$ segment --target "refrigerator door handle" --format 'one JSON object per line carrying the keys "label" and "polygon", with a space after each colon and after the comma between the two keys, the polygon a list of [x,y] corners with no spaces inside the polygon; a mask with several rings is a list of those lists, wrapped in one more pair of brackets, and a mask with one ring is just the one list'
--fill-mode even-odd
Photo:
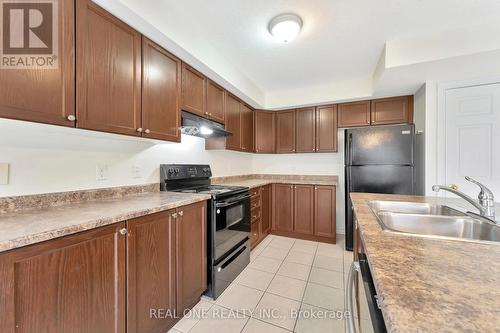
{"label": "refrigerator door handle", "polygon": [[352,165],[352,133],[349,133],[348,140],[348,165]]}

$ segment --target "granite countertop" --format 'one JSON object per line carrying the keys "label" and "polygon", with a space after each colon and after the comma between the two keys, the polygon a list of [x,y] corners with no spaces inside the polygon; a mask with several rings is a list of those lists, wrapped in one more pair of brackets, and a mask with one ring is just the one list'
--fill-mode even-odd
{"label": "granite countertop", "polygon": [[358,221],[361,236],[366,249],[366,253],[388,332],[500,332],[500,244],[485,244],[448,240],[444,240],[393,234],[382,230],[368,205],[368,201],[379,200],[408,201],[438,203],[448,203],[443,199],[429,197],[352,193],[351,196]]}
{"label": "granite countertop", "polygon": [[107,198],[83,202],[70,203],[58,206],[29,209],[19,211],[0,214],[0,252],[87,230],[138,217],[210,199],[209,195],[168,192],[151,192],[129,195],[116,198]]}
{"label": "granite countertop", "polygon": [[221,185],[232,186],[246,186],[250,188],[253,188],[275,183],[295,184],[312,185],[338,185],[336,176],[331,179],[326,180],[324,179],[310,179],[307,177],[304,179],[298,177],[296,178],[285,177],[281,178],[277,177],[273,178],[268,178],[264,179],[250,176],[249,178],[237,179],[230,179],[217,181],[216,183]]}

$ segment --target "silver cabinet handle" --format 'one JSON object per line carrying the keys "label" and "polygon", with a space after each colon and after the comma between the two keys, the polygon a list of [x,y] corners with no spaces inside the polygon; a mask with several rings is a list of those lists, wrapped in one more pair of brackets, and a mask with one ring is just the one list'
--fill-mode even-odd
{"label": "silver cabinet handle", "polygon": [[183,211],[179,211],[178,214],[181,218],[183,215]]}
{"label": "silver cabinet handle", "polygon": [[126,235],[127,235],[127,229],[125,228],[123,228],[119,230],[119,234],[123,236]]}
{"label": "silver cabinet handle", "polygon": [[347,324],[346,322],[347,333],[357,333],[353,307],[353,289],[354,285],[355,277],[357,273],[360,269],[359,262],[352,262],[348,275],[347,284],[347,289],[345,295],[345,300],[347,315]]}
{"label": "silver cabinet handle", "polygon": [[171,218],[177,219],[178,215],[177,213],[173,213],[171,216],[173,217]]}
{"label": "silver cabinet handle", "polygon": [[144,132],[147,134],[151,133],[150,132],[149,128],[148,130],[147,128]]}
{"label": "silver cabinet handle", "polygon": [[137,130],[136,131],[140,133],[144,132],[143,131],[143,129],[141,128],[137,128]]}
{"label": "silver cabinet handle", "polygon": [[76,119],[77,118],[73,115],[68,115],[67,118],[67,120],[71,121],[75,121]]}

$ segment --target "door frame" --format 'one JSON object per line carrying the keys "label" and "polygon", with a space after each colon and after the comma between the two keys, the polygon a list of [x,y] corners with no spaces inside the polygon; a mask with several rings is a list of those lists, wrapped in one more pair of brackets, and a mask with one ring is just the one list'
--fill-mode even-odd
{"label": "door frame", "polygon": [[[487,78],[456,81],[446,82],[437,84],[437,115],[436,134],[437,152],[435,157],[436,159],[436,182],[439,184],[445,184],[446,180],[446,94],[447,90],[495,84],[500,84],[500,77],[491,77]],[[441,190],[437,195],[447,197],[447,192]],[[428,113],[426,109],[427,117]]]}

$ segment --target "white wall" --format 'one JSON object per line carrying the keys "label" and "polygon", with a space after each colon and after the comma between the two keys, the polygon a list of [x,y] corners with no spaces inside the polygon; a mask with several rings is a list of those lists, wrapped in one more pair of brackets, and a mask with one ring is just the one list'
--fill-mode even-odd
{"label": "white wall", "polygon": [[[207,163],[211,165],[215,176],[246,174],[252,172],[251,154],[226,151],[205,151],[203,139],[190,136],[182,136],[182,143],[177,144],[96,132],[10,120],[0,119],[0,162],[10,163],[10,185],[0,185],[0,197],[73,190],[151,183],[159,182],[159,165],[163,163]],[[108,178],[103,181],[96,181],[96,165],[108,165]],[[133,174],[133,169],[136,165],[140,168],[139,177]]]}

